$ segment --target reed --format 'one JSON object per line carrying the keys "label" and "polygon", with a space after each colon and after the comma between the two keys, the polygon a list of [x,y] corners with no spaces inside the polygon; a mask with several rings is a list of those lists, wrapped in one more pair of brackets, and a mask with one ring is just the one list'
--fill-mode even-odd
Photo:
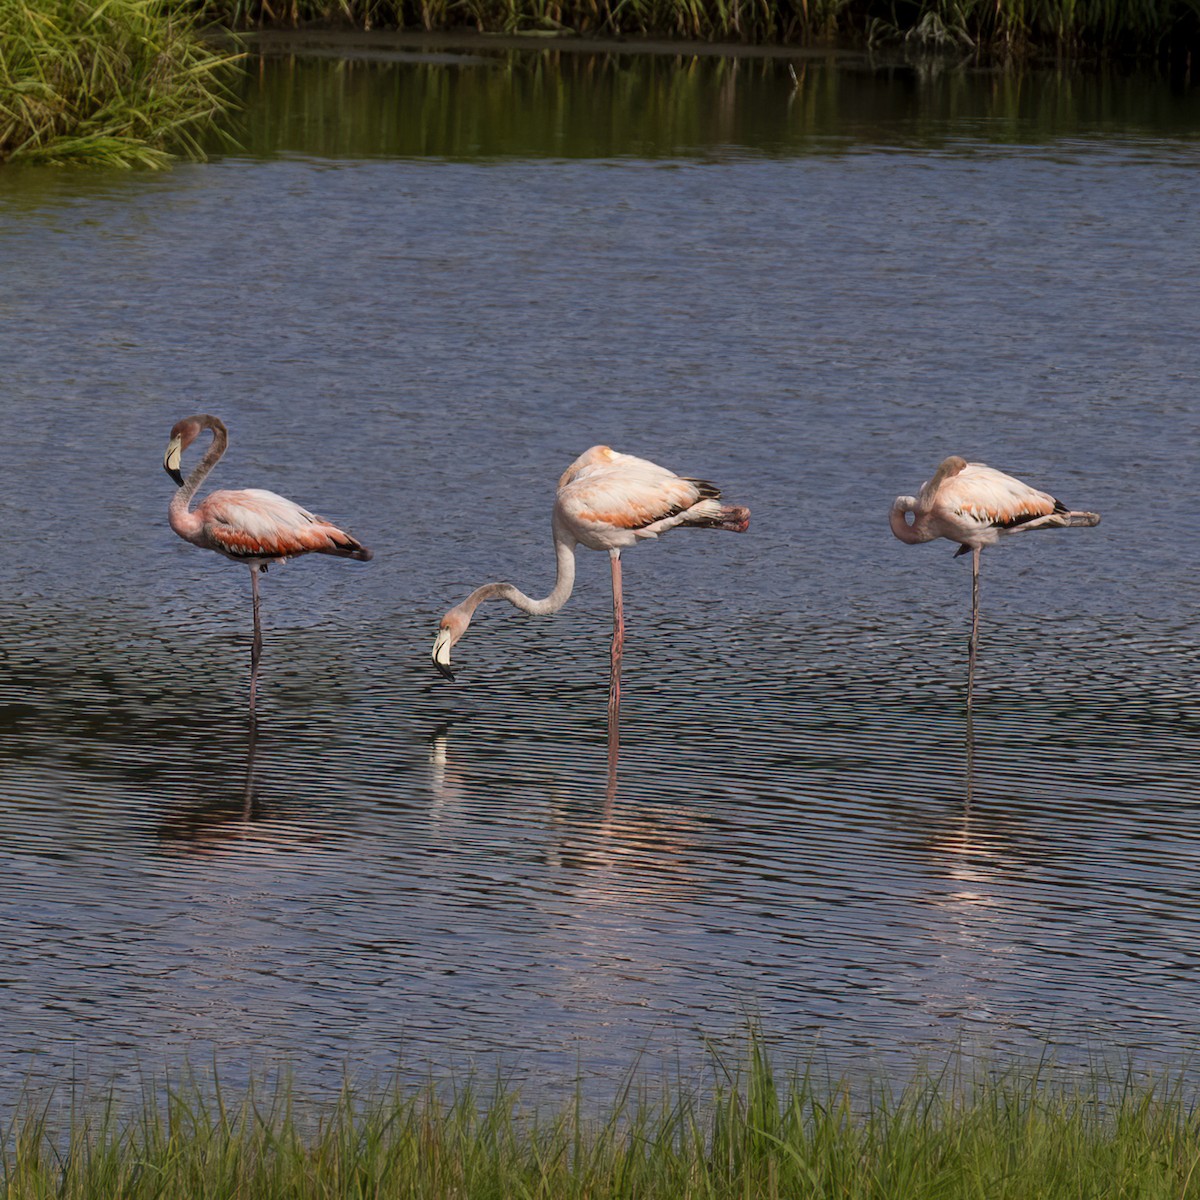
{"label": "reed", "polygon": [[1138,1083],[1096,1072],[1080,1082],[1039,1068],[982,1073],[968,1083],[949,1072],[923,1076],[897,1092],[884,1081],[857,1089],[795,1071],[782,1080],[758,1043],[742,1070],[716,1077],[702,1097],[680,1086],[629,1087],[605,1112],[591,1117],[581,1096],[547,1112],[529,1109],[515,1091],[498,1086],[484,1096],[472,1085],[363,1096],[349,1088],[324,1103],[301,1102],[286,1083],[248,1091],[235,1101],[216,1086],[178,1086],[129,1110],[110,1097],[56,1107],[54,1102],[22,1102],[3,1143],[0,1178],[7,1200],[113,1200],[287,1197],[293,1200],[377,1197],[574,1200],[844,1197],[865,1200],[946,1200],[1124,1196],[1181,1200],[1200,1195],[1200,1117],[1184,1084]]}
{"label": "reed", "polygon": [[165,165],[174,153],[202,158],[198,137],[214,123],[231,100],[221,73],[232,57],[206,44],[198,34],[198,17],[169,0],[0,0],[0,162],[82,163],[120,167]]}
{"label": "reed", "polygon": [[235,26],[328,23],[430,30],[468,26],[490,33],[569,33],[600,35],[647,35],[754,43],[824,44],[839,41],[863,43],[900,42],[925,49],[1016,54],[1041,52],[1068,53],[1162,55],[1179,48],[1200,49],[1200,2],[1196,0],[203,0],[212,16]]}

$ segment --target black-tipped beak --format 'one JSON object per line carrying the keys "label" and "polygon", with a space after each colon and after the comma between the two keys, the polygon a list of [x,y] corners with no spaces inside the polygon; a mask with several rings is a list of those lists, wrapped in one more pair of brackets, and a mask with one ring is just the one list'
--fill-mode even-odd
{"label": "black-tipped beak", "polygon": [[432,652],[432,660],[435,667],[443,677],[449,680],[454,680],[454,675],[450,666],[450,653],[452,641],[452,635],[450,629],[442,628],[438,634]]}
{"label": "black-tipped beak", "polygon": [[178,437],[173,437],[168,446],[163,461],[164,468],[178,486],[183,486],[184,480],[181,471],[182,440]]}

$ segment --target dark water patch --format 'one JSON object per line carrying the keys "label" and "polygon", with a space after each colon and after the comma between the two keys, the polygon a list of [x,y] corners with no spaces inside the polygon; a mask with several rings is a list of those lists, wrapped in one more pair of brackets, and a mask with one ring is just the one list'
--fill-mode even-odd
{"label": "dark water patch", "polygon": [[475,53],[449,64],[433,49],[390,50],[384,38],[356,41],[357,49],[333,59],[304,43],[270,42],[244,79],[245,116],[236,134],[250,155],[296,153],[332,159],[389,157],[488,160],[500,158],[699,158],[716,162],[746,153],[776,155],[922,149],[954,153],[1051,148],[1060,156],[1096,151],[1099,139],[1153,137],[1157,156],[1175,145],[1185,151],[1200,127],[1200,101],[1162,79],[1113,71],[969,70],[932,62],[917,66],[835,52],[788,55],[718,54],[682,46],[660,54],[611,47],[591,54],[562,48],[500,50],[472,42]]}

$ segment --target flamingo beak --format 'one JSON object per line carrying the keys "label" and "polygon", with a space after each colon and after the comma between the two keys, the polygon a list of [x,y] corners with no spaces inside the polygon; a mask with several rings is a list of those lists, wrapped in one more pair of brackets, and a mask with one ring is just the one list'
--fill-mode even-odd
{"label": "flamingo beak", "polygon": [[452,641],[451,630],[443,628],[438,633],[432,652],[432,660],[435,667],[442,676],[452,681],[455,677],[450,667],[450,652]]}
{"label": "flamingo beak", "polygon": [[180,469],[182,449],[181,439],[177,437],[170,441],[163,462],[164,468],[179,487],[183,485],[184,479]]}

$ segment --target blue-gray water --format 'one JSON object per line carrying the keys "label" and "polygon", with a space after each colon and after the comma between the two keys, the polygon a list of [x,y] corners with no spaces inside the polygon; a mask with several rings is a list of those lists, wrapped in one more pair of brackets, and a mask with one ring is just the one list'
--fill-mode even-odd
{"label": "blue-gray water", "polygon": [[[553,1085],[580,1071],[602,1089],[643,1054],[693,1057],[759,1018],[776,1045],[850,1069],[969,1053],[1120,1052],[1172,1064],[1195,1048],[1200,981],[1196,509],[1198,417],[1196,98],[1160,83],[1037,77],[998,114],[995,80],[813,68],[797,94],[781,66],[628,61],[633,100],[600,90],[578,60],[508,56],[439,64],[266,60],[249,91],[242,150],[162,175],[8,170],[0,174],[0,524],[5,532],[0,603],[0,1082],[213,1061],[232,1074],[284,1058],[305,1082],[474,1063]],[[442,610],[497,576],[541,595],[553,580],[548,518],[556,479],[571,458],[598,441],[716,481],[754,513],[747,535],[679,531],[627,554],[625,692],[618,792],[606,795],[607,560],[582,551],[577,593],[557,618],[537,620],[488,605],[455,652],[458,682],[442,682],[427,658]],[[203,410],[223,417],[233,439],[213,485],[271,487],[344,524],[377,552],[370,565],[311,558],[271,570],[263,582],[266,635],[258,745],[247,764],[248,579],[245,569],[184,544],[168,529],[162,455],[174,421]],[[1015,537],[984,555],[982,644],[969,805],[964,704],[971,567],[944,542],[909,548],[890,536],[886,510],[951,452],[991,463],[1104,517],[1100,527]]]}

